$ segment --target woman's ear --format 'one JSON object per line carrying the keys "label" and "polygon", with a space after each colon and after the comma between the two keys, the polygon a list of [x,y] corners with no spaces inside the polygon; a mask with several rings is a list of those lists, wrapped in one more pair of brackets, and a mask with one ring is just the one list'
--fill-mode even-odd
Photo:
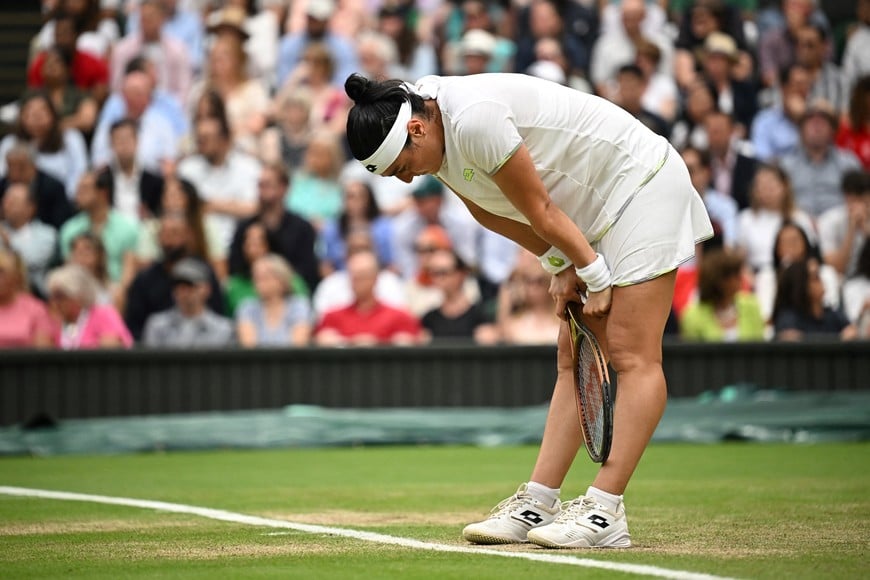
{"label": "woman's ear", "polygon": [[424,123],[420,119],[412,118],[408,123],[408,131],[411,136],[416,137],[424,137],[426,133]]}

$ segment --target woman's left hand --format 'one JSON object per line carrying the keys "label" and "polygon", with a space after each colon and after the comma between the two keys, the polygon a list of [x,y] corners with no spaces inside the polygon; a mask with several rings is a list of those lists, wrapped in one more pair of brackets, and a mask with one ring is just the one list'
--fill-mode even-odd
{"label": "woman's left hand", "polygon": [[579,280],[573,268],[570,267],[552,277],[549,290],[550,295],[554,298],[555,302],[557,316],[562,319],[565,319],[565,311],[566,305],[570,302],[582,303],[582,300],[578,285]]}
{"label": "woman's left hand", "polygon": [[602,317],[606,316],[610,309],[612,298],[612,287],[608,287],[599,292],[590,292],[583,309],[583,313],[588,316],[595,317]]}

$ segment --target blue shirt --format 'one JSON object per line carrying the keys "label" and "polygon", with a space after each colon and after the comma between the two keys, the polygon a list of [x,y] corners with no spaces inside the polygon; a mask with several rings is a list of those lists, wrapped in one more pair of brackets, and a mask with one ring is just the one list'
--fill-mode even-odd
{"label": "blue shirt", "polygon": [[[181,138],[187,134],[189,126],[187,117],[183,108],[172,95],[159,89],[154,91],[149,109],[153,110],[167,120],[171,126],[176,137]],[[126,104],[119,93],[112,93],[108,98],[102,108],[99,119],[99,124],[106,123],[109,128],[113,123],[126,117]]]}
{"label": "blue shirt", "polygon": [[763,110],[756,116],[751,129],[751,141],[757,158],[762,161],[767,162],[779,159],[796,149],[800,140],[798,128],[796,124],[786,116],[781,108]]}
{"label": "blue shirt", "polygon": [[[355,45],[343,37],[327,33],[322,40],[327,46],[335,61],[335,70],[332,81],[335,86],[343,87],[346,78],[360,69]],[[311,41],[305,33],[284,36],[280,43],[278,61],[276,71],[277,87],[281,87],[291,72],[300,62],[306,47]]]}
{"label": "blue shirt", "polygon": [[730,248],[735,246],[737,241],[738,231],[737,219],[738,213],[738,206],[735,200],[729,196],[713,189],[708,189],[703,196],[704,203],[711,220],[719,224],[722,230],[723,241],[725,246]]}
{"label": "blue shirt", "polygon": [[[200,17],[194,12],[177,9],[171,20],[166,20],[161,31],[182,42],[187,49],[190,61],[195,71],[199,71],[202,67],[204,56],[204,27]],[[127,34],[138,31],[140,19],[137,11],[132,11],[128,17],[126,27]]]}
{"label": "blue shirt", "polygon": [[[346,250],[345,240],[341,233],[338,219],[326,221],[320,234],[323,255],[322,258],[329,262],[337,270],[345,270]],[[392,223],[390,217],[380,216],[370,224],[369,230],[375,250],[381,267],[387,267],[392,264]]]}
{"label": "blue shirt", "polygon": [[299,324],[310,324],[312,320],[312,311],[309,301],[305,298],[298,296],[290,296],[286,299],[284,314],[280,322],[274,326],[270,326],[266,320],[265,313],[262,303],[256,299],[246,299],[240,305],[236,315],[237,320],[251,323],[255,327],[258,346],[291,346],[291,330]]}

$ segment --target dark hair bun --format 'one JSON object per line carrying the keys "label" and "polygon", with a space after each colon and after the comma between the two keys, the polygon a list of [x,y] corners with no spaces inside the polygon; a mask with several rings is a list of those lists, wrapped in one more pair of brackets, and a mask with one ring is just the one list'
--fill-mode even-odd
{"label": "dark hair bun", "polygon": [[345,82],[345,91],[350,98],[356,103],[365,103],[369,101],[369,95],[372,82],[356,72],[349,76]]}

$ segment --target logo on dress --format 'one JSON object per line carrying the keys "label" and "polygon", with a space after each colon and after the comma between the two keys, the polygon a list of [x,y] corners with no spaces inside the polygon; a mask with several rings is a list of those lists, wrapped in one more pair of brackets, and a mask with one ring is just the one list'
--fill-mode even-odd
{"label": "logo on dress", "polygon": [[470,168],[465,168],[463,172],[463,176],[465,180],[469,182],[473,180],[474,174],[474,170]]}

